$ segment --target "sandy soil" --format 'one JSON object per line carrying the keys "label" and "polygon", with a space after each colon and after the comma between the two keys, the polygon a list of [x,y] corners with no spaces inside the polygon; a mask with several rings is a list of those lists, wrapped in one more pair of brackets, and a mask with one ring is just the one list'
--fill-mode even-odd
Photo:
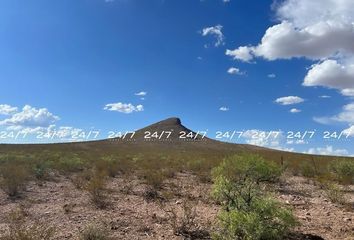
{"label": "sandy soil", "polygon": [[[55,181],[48,181],[41,184],[31,182],[24,193],[22,198],[10,199],[0,190],[0,236],[7,231],[8,215],[12,210],[22,207],[28,214],[27,218],[28,222],[40,221],[56,228],[56,239],[78,239],[79,234],[87,225],[96,223],[103,225],[114,239],[187,239],[183,236],[175,236],[173,229],[169,209],[175,209],[179,215],[185,202],[192,202],[196,207],[196,223],[195,228],[201,232],[200,236],[209,239],[205,231],[211,231],[213,222],[219,210],[219,206],[215,205],[209,196],[211,184],[203,184],[193,175],[186,173],[179,173],[174,179],[166,182],[159,195],[171,199],[163,206],[157,201],[147,201],[144,195],[147,186],[134,177],[119,177],[110,179],[108,186],[107,200],[109,204],[107,208],[102,210],[96,208],[90,203],[88,194],[84,191],[76,189],[69,177],[57,176]],[[312,234],[330,240],[354,239],[354,215],[353,208],[340,206],[332,203],[327,199],[323,190],[312,182],[300,177],[287,177],[276,188],[276,197],[283,202],[291,206],[301,225],[295,230],[305,234]],[[354,187],[350,186],[347,190],[346,197],[352,206],[354,202]]]}

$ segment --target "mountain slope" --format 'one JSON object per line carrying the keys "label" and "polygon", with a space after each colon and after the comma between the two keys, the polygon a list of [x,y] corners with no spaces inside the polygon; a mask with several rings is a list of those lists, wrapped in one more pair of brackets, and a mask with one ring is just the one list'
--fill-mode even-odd
{"label": "mountain slope", "polygon": [[338,157],[324,156],[319,156],[281,151],[245,144],[237,144],[222,142],[199,135],[182,125],[180,118],[168,118],[168,119],[155,123],[136,131],[134,134],[129,134],[124,138],[117,138],[86,142],[47,144],[0,144],[0,154],[17,153],[19,152],[25,154],[29,153],[56,152],[59,154],[71,152],[72,153],[84,155],[88,158],[97,158],[103,155],[133,156],[136,155],[154,157],[169,156],[172,158],[180,158],[221,159],[226,156],[233,154],[246,153],[255,153],[261,155],[265,158],[281,162],[285,161],[297,164],[303,161],[315,158],[323,163],[334,159]]}

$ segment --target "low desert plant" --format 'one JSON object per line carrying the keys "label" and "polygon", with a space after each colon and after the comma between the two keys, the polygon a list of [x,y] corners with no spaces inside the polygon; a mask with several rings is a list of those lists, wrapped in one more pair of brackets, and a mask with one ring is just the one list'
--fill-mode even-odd
{"label": "low desert plant", "polygon": [[354,160],[350,159],[344,159],[342,160],[337,160],[332,162],[329,167],[331,172],[335,174],[336,179],[342,183],[349,184],[353,184],[354,182]]}
{"label": "low desert plant", "polygon": [[16,162],[10,162],[3,164],[0,169],[0,176],[1,174],[0,184],[1,188],[11,197],[16,197],[25,186],[30,176],[29,172],[27,168],[21,164],[17,164]]}
{"label": "low desert plant", "polygon": [[209,236],[209,233],[200,227],[197,222],[197,214],[196,209],[194,205],[191,201],[185,201],[179,205],[180,207],[175,208],[171,207],[167,208],[166,206],[162,205],[162,209],[167,215],[168,222],[173,230],[174,234],[178,236],[182,236],[186,239],[204,239],[204,237]]}
{"label": "low desert plant", "polygon": [[313,178],[315,177],[317,173],[316,174],[316,170],[312,163],[308,162],[303,162],[302,164],[301,162],[300,168],[300,172],[302,176],[309,178]]}
{"label": "low desert plant", "polygon": [[26,219],[21,210],[15,210],[10,213],[8,218],[9,226],[8,224],[9,230],[5,235],[0,237],[0,240],[49,240],[53,239],[55,232],[55,228],[47,226],[45,223],[35,222],[31,224],[26,223]]}
{"label": "low desert plant", "polygon": [[231,240],[235,239],[250,240],[270,240],[283,239],[287,235],[290,228],[294,226],[296,222],[292,214],[289,210],[280,207],[280,204],[272,199],[266,198],[257,198],[247,210],[242,210],[232,209],[228,211],[223,211],[219,214],[218,219],[219,220],[218,231],[214,234],[213,238],[219,240]]}
{"label": "low desert plant", "polygon": [[68,155],[61,156],[56,163],[56,167],[62,174],[66,174],[80,171],[84,169],[84,163],[82,159],[76,155],[72,154],[68,154]]}
{"label": "low desert plant", "polygon": [[88,182],[89,182],[93,175],[93,171],[89,170],[85,170],[81,172],[74,175],[70,178],[73,184],[76,188],[80,190],[85,189],[85,186],[86,188]]}
{"label": "low desert plant", "polygon": [[220,202],[223,203],[226,208],[237,208],[249,206],[254,198],[260,195],[260,182],[271,182],[277,180],[281,174],[281,169],[274,162],[268,162],[256,155],[243,155],[241,156],[234,156],[226,159],[217,167],[213,169],[213,180],[214,184],[212,190],[212,194],[215,199]]}
{"label": "low desert plant", "polygon": [[109,238],[107,231],[104,227],[96,225],[88,225],[80,235],[80,240],[108,240]]}
{"label": "low desert plant", "polygon": [[91,179],[88,182],[85,188],[89,194],[91,202],[97,207],[101,209],[107,207],[107,199],[106,201],[107,196],[105,192],[106,192],[106,176],[104,173],[100,172],[95,172]]}
{"label": "low desert plant", "polygon": [[275,181],[280,175],[281,171],[274,163],[267,162],[261,158],[254,155],[245,155],[229,158],[223,161],[220,166],[213,169],[213,177],[214,183],[212,191],[214,198],[222,204],[223,208],[222,212],[218,216],[218,228],[213,237],[218,240],[229,240],[233,239],[252,240],[261,240],[282,239],[296,223],[295,219],[290,210],[283,208],[280,203],[265,195],[262,191],[260,184],[263,182]]}
{"label": "low desert plant", "polygon": [[102,172],[106,172],[108,176],[113,177],[114,177],[119,173],[118,162],[115,158],[110,156],[111,157],[104,157],[98,160],[94,163],[96,171]]}
{"label": "low desert plant", "polygon": [[157,190],[161,188],[163,183],[163,182],[166,178],[161,169],[150,169],[152,168],[143,170],[143,177],[147,185],[148,185],[154,189]]}
{"label": "low desert plant", "polygon": [[33,173],[37,180],[45,180],[49,179],[49,177],[51,169],[51,163],[48,161],[39,161],[35,163],[34,162],[32,169]]}
{"label": "low desert plant", "polygon": [[160,199],[161,199],[161,197],[159,193],[156,189],[149,186],[144,190],[143,197],[147,202],[154,201]]}
{"label": "low desert plant", "polygon": [[223,176],[227,178],[232,181],[238,181],[244,179],[248,179],[258,184],[262,182],[273,182],[278,180],[282,172],[282,168],[275,163],[271,161],[267,161],[258,155],[252,154],[244,154],[242,155],[235,155],[227,158],[217,167],[213,169],[213,176]]}
{"label": "low desert plant", "polygon": [[340,187],[340,186],[332,182],[327,182],[324,186],[325,193],[327,197],[331,202],[340,204],[344,205],[346,202],[345,198],[344,193]]}

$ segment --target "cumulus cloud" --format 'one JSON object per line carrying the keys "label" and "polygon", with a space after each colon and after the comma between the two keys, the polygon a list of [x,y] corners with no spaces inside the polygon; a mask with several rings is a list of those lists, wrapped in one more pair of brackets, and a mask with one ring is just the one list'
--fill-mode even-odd
{"label": "cumulus cloud", "polygon": [[18,110],[18,108],[17,107],[13,107],[9,105],[5,104],[0,104],[0,115],[11,115],[17,112]]}
{"label": "cumulus cloud", "polygon": [[353,92],[354,88],[354,63],[352,64],[344,65],[340,64],[337,60],[326,60],[318,64],[314,64],[308,72],[304,80],[303,85],[306,86],[322,86],[342,90],[344,94],[348,94],[349,95]]}
{"label": "cumulus cloud", "polygon": [[239,69],[239,68],[232,67],[228,69],[227,72],[228,73],[232,75],[242,75],[246,74]]}
{"label": "cumulus cloud", "polygon": [[291,105],[300,103],[304,102],[304,99],[300,97],[296,96],[287,96],[285,97],[281,97],[276,99],[275,102],[282,105]]}
{"label": "cumulus cloud", "polygon": [[1,121],[0,120],[0,125],[19,127],[27,127],[31,128],[40,127],[47,127],[59,120],[60,118],[52,113],[47,110],[49,109],[43,108],[37,109],[29,105],[25,105],[22,109],[22,111],[15,113],[8,118]]}
{"label": "cumulus cloud", "polygon": [[228,111],[229,111],[229,108],[224,106],[223,106],[218,109],[221,111],[225,111],[223,112]]}
{"label": "cumulus cloud", "polygon": [[144,110],[144,109],[143,105],[138,105],[134,106],[134,105],[130,103],[126,103],[118,102],[119,103],[114,103],[106,104],[104,108],[104,110],[113,111],[115,111],[128,114],[131,113],[136,112],[140,112]]}
{"label": "cumulus cloud", "polygon": [[276,5],[276,13],[279,23],[272,26],[267,29],[259,44],[252,46],[240,46],[233,50],[227,50],[225,54],[242,61],[249,62],[258,57],[270,60],[300,58],[305,58],[318,62],[309,69],[303,83],[304,86],[322,86],[339,90],[343,95],[350,96],[354,96],[354,7],[354,1],[350,0],[325,0],[319,1],[297,0],[286,0],[281,3]]}
{"label": "cumulus cloud", "polygon": [[349,154],[347,149],[336,149],[332,146],[325,146],[327,147],[323,147],[311,148],[309,149],[305,152],[304,153],[312,154],[325,155],[345,156]]}
{"label": "cumulus cloud", "polygon": [[280,145],[280,141],[282,137],[282,133],[270,135],[269,136],[270,132],[258,130],[259,129],[249,129],[251,130],[246,130],[241,136],[245,139],[246,143],[253,145],[268,147],[279,147]]}
{"label": "cumulus cloud", "polygon": [[295,108],[293,108],[289,111],[292,113],[300,113],[301,111],[302,110]]}
{"label": "cumulus cloud", "polygon": [[228,56],[230,56],[234,59],[236,60],[240,60],[246,62],[250,62],[253,58],[251,47],[242,46],[236,49],[232,50],[227,49],[225,54]]}
{"label": "cumulus cloud", "polygon": [[338,114],[333,116],[327,117],[314,117],[314,121],[315,121],[322,124],[331,124],[337,122],[347,123],[350,124],[354,124],[354,103],[350,103],[348,104],[347,104],[342,107],[342,111]]}
{"label": "cumulus cloud", "polygon": [[224,45],[225,41],[224,43],[225,38],[222,32],[222,30],[223,26],[219,25],[218,25],[211,27],[207,27],[202,30],[202,36],[206,36],[211,35],[209,36],[214,36],[216,39],[214,46],[217,47],[221,45]]}
{"label": "cumulus cloud", "polygon": [[136,93],[133,95],[140,96],[146,96],[147,94],[147,92],[143,91]]}
{"label": "cumulus cloud", "polygon": [[348,88],[350,89],[345,89],[341,90],[341,94],[345,96],[352,97],[354,97],[354,88]]}
{"label": "cumulus cloud", "polygon": [[247,61],[251,60],[255,57],[262,57],[268,60],[285,59],[299,58],[303,57],[314,60],[337,56],[339,54],[344,54],[348,52],[354,52],[354,46],[350,43],[354,41],[353,23],[347,24],[329,21],[325,22],[320,22],[302,29],[297,28],[293,23],[286,21],[281,22],[281,23],[271,27],[266,31],[260,44],[256,46],[242,46],[236,49],[236,59],[244,60],[239,55],[241,51],[248,56]]}
{"label": "cumulus cloud", "polygon": [[287,147],[285,145],[286,143],[284,135],[282,131],[270,132],[272,131],[264,131],[256,129],[251,129],[243,132],[242,136],[247,144],[270,148],[278,150],[293,152],[295,148]]}
{"label": "cumulus cloud", "polygon": [[276,78],[276,74],[272,73],[270,74],[268,74],[267,77],[270,78]]}

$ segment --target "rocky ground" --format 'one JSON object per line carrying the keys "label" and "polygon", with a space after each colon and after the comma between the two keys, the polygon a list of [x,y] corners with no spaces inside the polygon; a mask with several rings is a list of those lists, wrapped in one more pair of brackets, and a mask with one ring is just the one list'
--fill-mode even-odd
{"label": "rocky ground", "polygon": [[[8,230],[8,215],[17,208],[25,212],[27,223],[41,222],[56,228],[56,239],[78,239],[80,234],[87,226],[95,224],[103,227],[115,239],[188,239],[182,232],[179,236],[174,233],[175,218],[180,222],[187,204],[195,206],[195,213],[191,211],[190,216],[196,216],[192,224],[194,229],[194,237],[201,239],[208,239],[219,208],[210,198],[210,184],[200,182],[198,178],[188,173],[179,173],[176,177],[166,182],[159,192],[159,196],[154,198],[153,193],[146,192],[147,186],[135,177],[131,176],[117,177],[109,180],[106,196],[107,207],[103,209],[98,209],[90,203],[88,193],[75,187],[70,177],[56,176],[54,180],[41,183],[31,182],[21,198],[9,199],[6,194],[0,191],[0,237]],[[280,184],[275,187],[275,194],[277,198],[294,209],[294,212],[300,223],[296,230],[303,239],[321,239],[335,240],[354,239],[354,213],[353,209],[354,199],[354,186],[346,187],[346,197],[348,205],[344,207],[338,204],[331,203],[326,197],[324,190],[318,185],[311,181],[301,177],[288,176],[283,179]]]}

